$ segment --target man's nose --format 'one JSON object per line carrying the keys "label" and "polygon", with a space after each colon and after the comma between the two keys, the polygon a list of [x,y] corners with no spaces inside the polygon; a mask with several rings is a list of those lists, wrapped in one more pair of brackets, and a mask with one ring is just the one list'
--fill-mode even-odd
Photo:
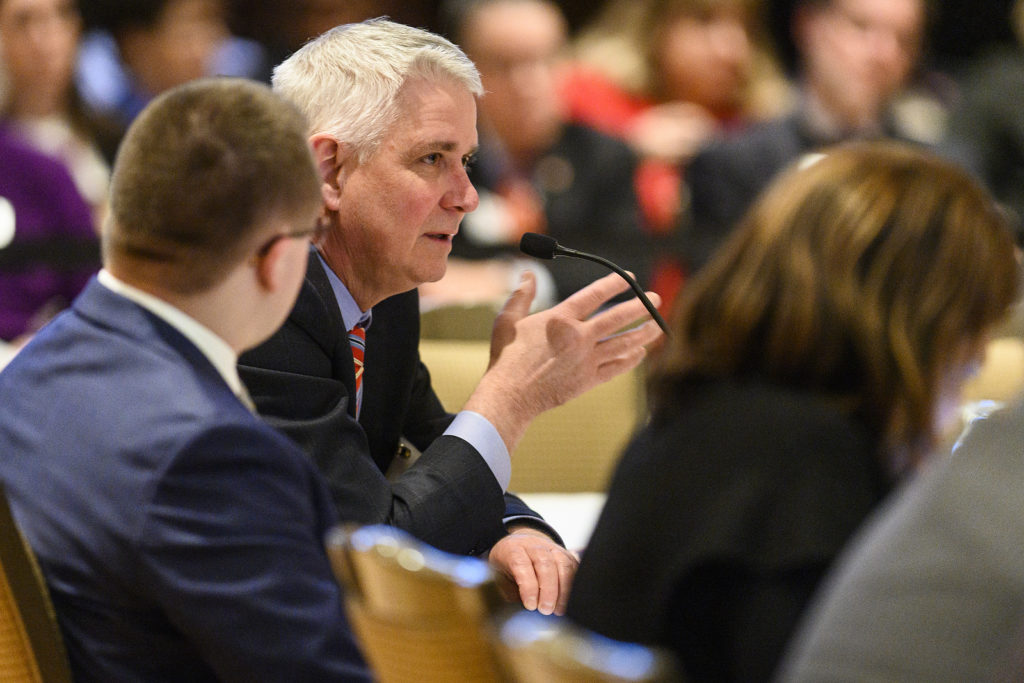
{"label": "man's nose", "polygon": [[474,211],[479,204],[479,197],[475,188],[472,184],[465,168],[461,166],[453,172],[452,186],[445,196],[445,207],[467,213]]}

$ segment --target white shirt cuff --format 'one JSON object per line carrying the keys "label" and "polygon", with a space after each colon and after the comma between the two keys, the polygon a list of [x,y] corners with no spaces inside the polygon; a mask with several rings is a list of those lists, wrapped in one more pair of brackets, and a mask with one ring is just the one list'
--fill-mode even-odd
{"label": "white shirt cuff", "polygon": [[444,434],[462,438],[477,450],[494,475],[503,492],[507,490],[511,476],[511,464],[510,455],[503,441],[495,427],[484,417],[478,413],[464,410],[458,413]]}

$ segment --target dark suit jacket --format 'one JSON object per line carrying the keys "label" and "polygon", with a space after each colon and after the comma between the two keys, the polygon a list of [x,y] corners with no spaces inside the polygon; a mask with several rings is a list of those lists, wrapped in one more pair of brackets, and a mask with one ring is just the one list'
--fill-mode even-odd
{"label": "dark suit jacket", "polygon": [[685,385],[629,445],[613,477],[605,506],[583,556],[566,611],[571,618],[611,638],[664,645],[677,653],[689,681],[768,681],[783,648],[824,573],[852,533],[886,494],[889,483],[877,457],[877,437],[818,395],[757,382],[715,380]]}
{"label": "dark suit jacket", "polygon": [[1020,495],[1024,472],[1024,402],[1018,399],[1004,409],[973,421],[961,436],[953,453],[936,454],[897,492],[848,545],[789,648],[788,663],[780,670],[779,683],[815,681],[920,681],[954,683],[962,681],[1024,681],[1024,552],[1020,552],[1024,529],[1024,496]]}
{"label": "dark suit jacket", "polygon": [[[311,252],[306,278],[295,306],[284,326],[269,341],[240,357],[239,371],[263,417],[296,440],[313,458],[328,480],[341,520],[365,523],[390,523],[437,547],[455,553],[482,553],[504,534],[502,515],[536,515],[514,496],[504,495],[480,454],[461,438],[441,435],[454,418],[443,409],[430,384],[430,375],[418,356],[419,330],[418,294],[415,290],[391,297],[373,308],[373,321],[367,332],[362,409],[358,422],[354,413],[355,380],[350,346],[337,302],[320,260]],[[402,435],[423,452],[418,462],[393,483],[384,474],[396,455]]]}
{"label": "dark suit jacket", "polygon": [[323,544],[323,535],[336,518],[326,487],[301,450],[247,411],[202,353],[170,325],[93,281],[68,311],[37,335],[0,375],[0,472],[17,520],[37,554],[52,595],[76,681],[204,681],[363,680],[369,678],[351,636]]}

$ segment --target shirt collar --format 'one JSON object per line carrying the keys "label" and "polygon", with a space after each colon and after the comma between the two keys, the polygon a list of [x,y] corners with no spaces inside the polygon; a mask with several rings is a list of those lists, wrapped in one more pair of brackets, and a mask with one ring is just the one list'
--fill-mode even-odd
{"label": "shirt collar", "polygon": [[318,250],[314,251],[326,273],[339,306],[346,332],[361,323],[364,329],[368,328],[372,321],[372,310],[362,311],[347,288],[337,275],[326,262]]}
{"label": "shirt collar", "polygon": [[135,303],[155,315],[178,331],[197,347],[202,354],[206,357],[236,395],[244,395],[245,391],[237,371],[237,355],[229,344],[208,328],[167,302],[122,281],[103,268],[98,275],[98,281],[109,290]]}

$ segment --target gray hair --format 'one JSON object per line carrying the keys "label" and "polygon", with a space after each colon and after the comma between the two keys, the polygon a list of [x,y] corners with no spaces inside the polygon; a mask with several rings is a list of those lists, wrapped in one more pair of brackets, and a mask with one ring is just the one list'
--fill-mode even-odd
{"label": "gray hair", "polygon": [[328,133],[339,141],[353,146],[360,162],[369,158],[399,113],[398,95],[403,85],[411,79],[453,80],[478,98],[484,93],[477,68],[461,49],[446,39],[430,32],[378,18],[359,23],[338,26],[310,41],[274,69],[272,82],[274,90],[293,102],[306,116],[311,134]]}

